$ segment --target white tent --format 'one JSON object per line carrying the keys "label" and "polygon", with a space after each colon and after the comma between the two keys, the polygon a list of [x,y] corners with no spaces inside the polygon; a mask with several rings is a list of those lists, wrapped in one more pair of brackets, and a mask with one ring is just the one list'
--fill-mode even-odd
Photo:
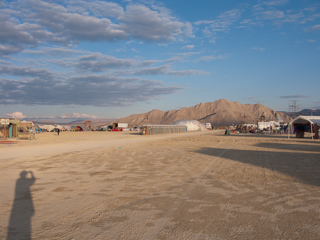
{"label": "white tent", "polygon": [[61,130],[59,131],[63,131],[64,127],[60,125],[56,125],[55,128]]}
{"label": "white tent", "polygon": [[183,120],[179,120],[174,122],[172,125],[180,125],[185,126],[187,127],[187,131],[207,131],[207,129],[205,125],[196,120],[193,120],[185,119]]}
{"label": "white tent", "polygon": [[303,125],[312,124],[316,124],[320,125],[320,116],[298,116],[298,117],[294,119],[289,123],[293,125],[296,124],[305,124]]}
{"label": "white tent", "polygon": [[44,130],[48,130],[46,131],[50,132],[56,127],[52,125],[41,125],[40,128]]}
{"label": "white tent", "polygon": [[[289,126],[294,126],[292,127],[299,126],[307,126],[309,125],[311,130],[312,138],[313,140],[312,127],[313,125],[317,125],[320,126],[320,116],[298,116],[298,117],[292,120],[289,124]],[[289,133],[288,136],[289,138]]]}

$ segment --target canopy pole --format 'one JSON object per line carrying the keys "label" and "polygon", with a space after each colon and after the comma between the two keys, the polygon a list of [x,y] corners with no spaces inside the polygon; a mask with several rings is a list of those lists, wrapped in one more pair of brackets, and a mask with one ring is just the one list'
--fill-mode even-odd
{"label": "canopy pole", "polygon": [[311,123],[310,122],[311,128],[311,135],[313,141],[313,133],[312,128],[313,124]]}

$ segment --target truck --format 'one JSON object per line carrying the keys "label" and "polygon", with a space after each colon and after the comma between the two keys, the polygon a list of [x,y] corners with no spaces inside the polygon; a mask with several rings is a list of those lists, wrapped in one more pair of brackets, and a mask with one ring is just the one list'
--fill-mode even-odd
{"label": "truck", "polygon": [[128,128],[128,123],[113,123],[113,129],[123,130],[121,129],[125,128]]}

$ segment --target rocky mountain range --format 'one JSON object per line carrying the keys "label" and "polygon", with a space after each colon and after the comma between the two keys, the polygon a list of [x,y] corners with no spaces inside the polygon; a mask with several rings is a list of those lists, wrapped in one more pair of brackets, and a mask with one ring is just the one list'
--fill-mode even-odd
{"label": "rocky mountain range", "polygon": [[177,110],[166,111],[166,112],[157,109],[141,114],[134,114],[124,118],[119,119],[118,122],[125,122],[132,126],[140,126],[146,124],[170,124],[178,120],[185,119],[190,119],[197,120],[202,123],[210,123],[214,126],[227,126],[233,124],[237,124],[242,122],[247,123],[256,123],[264,116],[265,121],[275,121],[282,120],[285,122],[290,122],[291,117],[282,112],[277,112],[261,104],[242,104],[238,102],[232,102],[225,99],[221,99],[214,102],[201,103],[192,107],[188,107]]}

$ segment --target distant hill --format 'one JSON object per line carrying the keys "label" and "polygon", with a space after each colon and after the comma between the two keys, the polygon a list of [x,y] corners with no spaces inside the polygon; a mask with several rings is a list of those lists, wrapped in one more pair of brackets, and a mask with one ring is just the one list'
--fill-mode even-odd
{"label": "distant hill", "polygon": [[96,119],[79,119],[69,122],[60,122],[59,119],[56,121],[43,120],[35,119],[26,119],[32,121],[36,124],[43,125],[53,125],[58,124],[72,126],[80,126],[84,125],[84,121],[86,120],[90,120],[92,124],[90,125],[95,126],[109,125],[111,124],[118,121],[118,118],[100,118]]}
{"label": "distant hill", "polygon": [[90,120],[93,126],[109,125],[111,124],[118,121],[118,118],[102,118],[100,119],[85,119],[77,120],[67,123],[61,124],[64,125],[76,126],[75,125],[81,126],[84,125],[84,121],[86,120]]}
{"label": "distant hill", "polygon": [[197,120],[203,123],[210,123],[214,126],[225,126],[233,124],[237,124],[242,122],[249,123],[256,123],[263,114],[266,121],[276,121],[280,118],[282,118],[284,122],[289,122],[291,118],[282,112],[277,112],[261,104],[242,104],[238,102],[231,102],[225,99],[221,99],[214,102],[201,103],[192,107],[188,107],[178,110],[166,111],[166,112],[156,109],[146,113],[138,114],[134,114],[118,120],[118,122],[125,122],[132,126],[140,126],[147,123],[150,124],[170,124],[178,120],[185,119],[190,119]]}

